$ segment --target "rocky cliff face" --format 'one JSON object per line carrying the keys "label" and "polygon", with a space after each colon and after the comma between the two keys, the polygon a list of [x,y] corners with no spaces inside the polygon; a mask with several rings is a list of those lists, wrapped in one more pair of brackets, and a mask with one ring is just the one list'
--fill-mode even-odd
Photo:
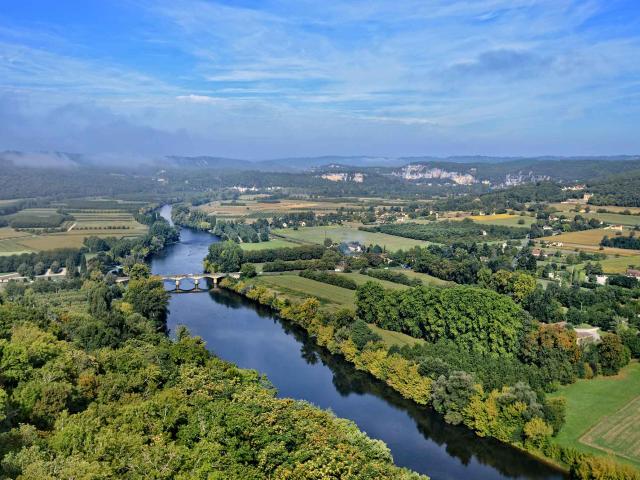
{"label": "rocky cliff face", "polygon": [[455,171],[449,171],[441,168],[420,164],[411,164],[393,172],[393,175],[399,176],[407,180],[434,179],[445,179],[450,180],[454,183],[461,185],[470,185],[479,181],[470,173],[463,173]]}

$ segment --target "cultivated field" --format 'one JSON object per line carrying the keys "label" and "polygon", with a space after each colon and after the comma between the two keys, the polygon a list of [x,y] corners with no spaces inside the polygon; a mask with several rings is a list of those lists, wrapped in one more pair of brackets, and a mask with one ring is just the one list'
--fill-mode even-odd
{"label": "cultivated field", "polygon": [[380,283],[384,288],[389,289],[402,289],[409,288],[408,286],[401,284],[371,277],[363,274],[351,272],[352,273],[341,273],[338,274],[347,277],[354,281],[360,286],[368,281],[374,281]]}
{"label": "cultivated field", "polygon": [[[627,256],[639,255],[640,251],[636,250],[606,247],[602,250],[600,250],[600,243],[604,236],[614,237],[618,231],[602,228],[600,229],[592,229],[588,230],[564,233],[559,235],[543,237],[537,240],[549,242],[562,242],[565,249],[570,248],[575,248],[586,251],[600,251],[604,253],[613,255],[616,254]],[[621,234],[628,235],[630,231],[626,229]]]}
{"label": "cultivated field", "polygon": [[424,285],[434,285],[438,286],[455,285],[455,283],[437,278],[432,276],[425,273],[415,272],[412,270],[400,268],[394,268],[393,270],[403,273],[411,278],[417,278],[421,280]]}
{"label": "cultivated field", "polygon": [[583,213],[582,216],[589,219],[594,218],[598,219],[610,224],[618,224],[622,225],[633,226],[640,225],[640,216],[636,215],[627,215],[612,213]]}
{"label": "cultivated field", "polygon": [[[90,236],[109,237],[126,237],[142,235],[147,232],[147,226],[138,223],[130,213],[121,212],[74,212],[75,221],[64,223],[67,230],[63,232],[35,234],[16,231],[9,227],[0,228],[0,255],[8,255],[63,248],[79,248],[83,245],[84,239]],[[32,215],[47,215],[55,209],[29,209],[24,211]]]}
{"label": "cultivated field", "polygon": [[260,218],[267,218],[292,212],[313,211],[317,214],[335,212],[339,207],[352,208],[358,208],[362,205],[340,202],[329,202],[302,200],[283,199],[277,202],[261,202],[258,200],[250,200],[240,200],[235,204],[229,201],[217,201],[196,207],[198,209],[214,215],[218,217],[229,218],[239,218],[243,217]]}
{"label": "cultivated field", "polygon": [[268,242],[250,243],[241,243],[240,245],[243,250],[251,251],[269,249],[273,248],[277,248],[294,247],[299,246],[299,243],[294,243],[283,239],[277,238],[271,238]]}
{"label": "cultivated field", "polygon": [[[595,213],[597,209],[605,209],[609,211],[614,213],[621,212],[628,210],[633,214],[640,214],[640,207],[627,207],[604,205],[606,206],[589,205],[592,212]],[[576,214],[572,211],[576,206],[576,204],[550,203],[549,205],[555,208],[560,211],[565,212],[570,212]],[[587,205],[580,205],[580,209],[584,209]]]}
{"label": "cultivated field", "polygon": [[385,343],[389,346],[396,345],[400,347],[407,346],[412,346],[419,343],[424,343],[424,340],[415,338],[400,332],[391,331],[383,329],[379,327],[374,324],[368,324],[369,328],[380,336]]}
{"label": "cultivated field", "polygon": [[415,246],[428,246],[428,242],[374,232],[359,231],[356,225],[348,225],[333,225],[324,227],[302,227],[297,230],[289,229],[274,229],[273,233],[282,237],[309,243],[322,244],[325,238],[330,238],[335,242],[342,242],[357,241],[364,245],[377,244],[390,251],[407,250]]}
{"label": "cultivated field", "polygon": [[[467,217],[477,223],[493,225],[498,225],[514,227],[528,227],[535,222],[535,218],[528,216],[511,215],[504,213],[506,214],[484,215],[480,215]],[[518,223],[519,219],[525,222],[522,224]]]}
{"label": "cultivated field", "polygon": [[314,297],[318,299],[322,305],[330,310],[336,310],[343,307],[353,307],[355,303],[355,291],[305,278],[301,277],[296,274],[283,274],[281,275],[262,275],[256,279],[256,284],[260,284],[277,291],[295,301],[299,301],[309,297]]}
{"label": "cultivated field", "polygon": [[[559,444],[586,452],[602,454],[604,450],[640,467],[640,443],[638,443],[638,432],[640,432],[640,363],[634,362],[622,370],[618,375],[610,377],[599,377],[589,380],[579,379],[573,384],[560,387],[552,396],[564,396],[567,401],[567,412],[566,423],[554,441]],[[625,437],[626,425],[635,428],[635,432]]]}
{"label": "cultivated field", "polygon": [[626,458],[635,462],[640,462],[640,395],[613,414],[605,417],[579,439],[581,442],[591,446]]}
{"label": "cultivated field", "polygon": [[628,268],[632,267],[640,267],[640,255],[635,255],[633,256],[625,256],[606,258],[608,259],[598,262],[602,265],[604,273],[611,274],[624,274]]}

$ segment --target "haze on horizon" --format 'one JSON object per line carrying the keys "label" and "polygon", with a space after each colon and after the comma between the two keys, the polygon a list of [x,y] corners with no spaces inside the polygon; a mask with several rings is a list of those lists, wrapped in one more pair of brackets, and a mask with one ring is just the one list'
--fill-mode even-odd
{"label": "haze on horizon", "polygon": [[0,150],[55,151],[123,155],[209,155],[258,159],[280,157],[334,155],[581,155],[636,154],[640,151],[640,3],[634,0],[574,0],[374,1],[243,0],[231,1],[175,0],[80,1],[6,0],[0,10]]}

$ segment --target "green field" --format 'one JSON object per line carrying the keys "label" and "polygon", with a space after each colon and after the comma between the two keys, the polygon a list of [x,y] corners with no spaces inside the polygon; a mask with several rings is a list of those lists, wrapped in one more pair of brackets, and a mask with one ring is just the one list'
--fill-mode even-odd
{"label": "green field", "polygon": [[267,242],[251,243],[241,243],[240,245],[243,250],[252,251],[276,248],[295,247],[300,245],[283,239],[277,238],[273,238]]}
{"label": "green field", "polygon": [[425,273],[416,272],[412,270],[408,269],[399,268],[395,268],[393,270],[403,273],[411,278],[417,278],[421,280],[424,285],[434,285],[439,286],[454,285],[454,282],[447,281],[437,278]]}
{"label": "green field", "polygon": [[381,233],[369,232],[358,230],[357,226],[343,225],[332,225],[324,227],[302,227],[297,230],[289,229],[274,229],[273,233],[280,236],[304,242],[311,243],[322,244],[325,238],[329,238],[336,242],[342,242],[357,241],[364,245],[377,244],[383,247],[390,251],[394,251],[402,249],[407,250],[415,246],[427,246],[429,242],[400,237]]}
{"label": "green field", "polygon": [[296,274],[283,274],[281,275],[262,275],[256,279],[256,283],[276,290],[292,300],[298,301],[310,297],[317,297],[321,304],[331,310],[335,310],[344,307],[348,307],[353,308],[355,301],[355,291],[305,278],[301,277]]}
{"label": "green field", "polygon": [[400,332],[396,332],[383,329],[373,324],[368,324],[369,328],[380,336],[383,340],[388,346],[396,345],[400,347],[407,346],[411,346],[418,343],[424,343],[424,340],[415,338]]}
{"label": "green field", "polygon": [[612,213],[597,213],[592,212],[588,213],[580,214],[584,217],[589,219],[594,218],[601,220],[607,223],[614,224],[618,224],[631,226],[640,225],[640,216],[634,215],[627,215]]}
{"label": "green field", "polygon": [[358,273],[341,273],[338,275],[343,275],[355,281],[358,285],[362,285],[368,281],[374,281],[380,283],[384,288],[391,289],[399,289],[408,288],[408,286],[401,284],[371,277],[370,276]]}
{"label": "green field", "polygon": [[[117,212],[74,212],[75,220],[63,224],[67,230],[62,232],[35,234],[17,231],[9,227],[0,228],[0,255],[10,255],[63,248],[79,248],[83,245],[84,239],[90,236],[107,237],[131,237],[146,234],[147,226],[138,223],[130,213],[121,211]],[[56,211],[53,209],[28,209],[20,212],[27,212],[31,215],[45,216]]]}
{"label": "green field", "polygon": [[[515,227],[528,227],[537,220],[533,217],[529,216],[525,216],[505,214],[495,214],[493,215],[479,215],[468,217],[477,223],[492,225],[497,225]],[[523,224],[518,223],[519,220],[524,220]]]}
{"label": "green field", "polygon": [[580,441],[586,444],[610,453],[621,456],[633,462],[640,463],[640,395],[613,414],[606,417],[581,437]]}
{"label": "green field", "polygon": [[611,274],[624,274],[630,266],[640,267],[640,255],[633,256],[625,256],[606,258],[608,259],[598,262],[602,265],[604,273]]}
{"label": "green field", "polygon": [[[261,285],[274,290],[293,301],[300,301],[309,297],[317,297],[323,308],[329,311],[334,311],[344,307],[353,308],[355,304],[355,291],[304,278],[293,274],[284,274],[280,275],[266,275],[258,277],[254,281],[257,285]],[[379,335],[388,346],[396,345],[400,346],[411,345],[424,341],[398,332],[388,331],[371,324],[370,328]],[[369,280],[376,280],[361,274],[343,274],[359,283]],[[379,282],[386,285],[391,284],[393,288],[407,288],[406,286],[387,282]]]}
{"label": "green field", "polygon": [[627,425],[635,425],[636,431],[640,431],[640,407],[637,402],[640,397],[640,363],[634,362],[622,370],[619,375],[610,377],[599,377],[589,380],[579,380],[573,384],[561,387],[553,396],[564,396],[567,400],[567,416],[566,423],[554,441],[563,446],[570,447],[589,453],[611,453],[635,465],[640,466],[638,443],[632,444],[632,438],[623,436]]}

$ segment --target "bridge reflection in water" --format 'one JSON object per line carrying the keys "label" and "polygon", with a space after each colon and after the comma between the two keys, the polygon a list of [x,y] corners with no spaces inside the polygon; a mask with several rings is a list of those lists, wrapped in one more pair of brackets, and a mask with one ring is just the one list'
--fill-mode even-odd
{"label": "bridge reflection in water", "polygon": [[[167,289],[167,291],[175,293],[204,292],[216,287],[221,279],[227,277],[239,278],[239,272],[231,273],[217,273],[181,274],[159,275],[165,284],[169,283],[175,287]],[[128,283],[130,277],[121,277],[116,280],[117,283]],[[185,288],[183,283],[185,280],[187,284],[192,284],[192,288]]]}

